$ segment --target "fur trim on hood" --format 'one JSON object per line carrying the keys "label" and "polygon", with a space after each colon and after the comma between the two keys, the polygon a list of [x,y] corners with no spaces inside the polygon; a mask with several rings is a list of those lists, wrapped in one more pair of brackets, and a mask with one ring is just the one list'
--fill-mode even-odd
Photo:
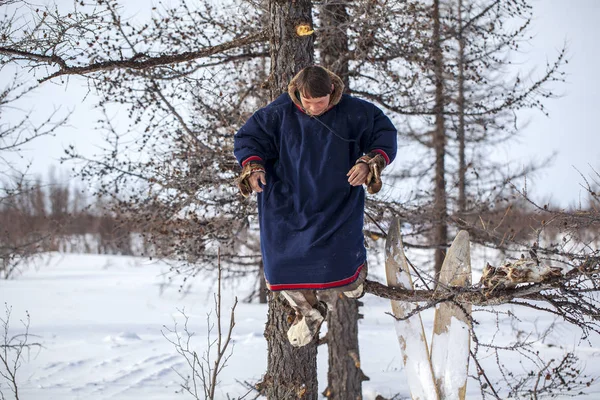
{"label": "fur trim on hood", "polygon": [[[325,68],[322,68],[327,71],[334,87],[333,91],[330,98],[329,109],[338,104],[342,97],[344,90],[344,84],[340,77],[334,73]],[[299,98],[297,97],[296,92],[298,91],[296,83],[298,77],[301,72],[297,73],[290,82],[288,86],[288,93],[293,103],[299,107],[300,109],[305,110]]]}

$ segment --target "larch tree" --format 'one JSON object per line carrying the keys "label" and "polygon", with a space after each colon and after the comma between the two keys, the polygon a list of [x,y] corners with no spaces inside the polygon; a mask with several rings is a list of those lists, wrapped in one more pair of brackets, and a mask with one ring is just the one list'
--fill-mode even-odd
{"label": "larch tree", "polygon": [[442,47],[440,11],[440,0],[433,0],[432,13],[432,21],[433,29],[431,39],[432,81],[435,91],[433,110],[435,121],[431,142],[435,156],[434,178],[433,221],[434,228],[432,237],[435,248],[434,261],[434,269],[436,277],[440,272],[445,255],[445,247],[448,241],[448,228],[447,224],[448,204],[446,185],[446,145],[445,106],[444,87],[445,83],[444,72],[444,57]]}
{"label": "larch tree", "polygon": [[[268,319],[265,331],[268,347],[268,364],[267,371],[260,386],[263,393],[271,400],[301,398],[318,399],[317,362],[317,341],[313,341],[307,345],[296,349],[289,343],[286,333],[291,325],[294,312],[279,294],[273,293],[270,296]],[[271,62],[270,83],[271,100],[273,100],[287,89],[288,83],[296,73],[314,63],[314,39],[312,34],[302,35],[303,31],[310,32],[313,26],[312,13],[312,2],[308,0],[299,0],[290,3],[284,0],[268,0],[270,19],[269,42]]]}
{"label": "larch tree", "polygon": [[[117,1],[100,0],[62,13],[55,8],[31,9],[4,23],[0,34],[0,54],[3,62],[31,68],[39,80],[65,83],[71,76],[82,76],[100,96],[99,108],[106,113],[100,126],[108,138],[106,152],[93,159],[85,159],[69,148],[69,156],[85,162],[81,175],[99,181],[99,195],[119,194],[115,200],[123,213],[143,224],[159,255],[178,260],[175,271],[196,274],[196,265],[214,261],[217,247],[238,246],[251,225],[248,218],[256,214],[254,202],[242,202],[231,182],[240,170],[231,156],[233,134],[251,112],[284,91],[289,80],[298,70],[314,62],[313,35],[299,36],[296,27],[303,22],[312,28],[313,3],[305,0],[238,3],[227,11],[201,2],[192,8],[186,1],[175,7],[159,4],[150,22],[137,25],[121,16]],[[320,15],[323,27],[347,23],[348,29],[317,39],[322,62],[341,75],[353,92],[408,120],[416,117],[424,124],[407,123],[402,135],[424,148],[429,157],[400,173],[398,177],[427,178],[435,193],[426,192],[417,203],[431,206],[431,212],[404,214],[423,236],[435,231],[431,245],[442,253],[448,236],[438,225],[446,225],[451,198],[446,188],[455,149],[463,145],[460,167],[464,197],[468,205],[467,146],[481,143],[481,130],[494,124],[480,122],[484,114],[492,118],[504,109],[511,111],[517,106],[534,105],[541,85],[516,86],[522,95],[497,95],[499,102],[484,106],[480,96],[495,86],[491,79],[475,76],[491,65],[494,46],[488,44],[483,51],[472,46],[488,23],[482,16],[502,2],[489,2],[477,11],[466,1],[435,0],[432,4],[415,1],[391,1],[380,7],[369,1],[361,8],[352,3],[324,2]],[[593,274],[598,268],[597,254],[572,258],[570,275],[525,289],[482,292],[475,288],[441,301],[432,291],[402,292],[369,282],[368,291],[383,297],[433,304],[455,296],[475,304],[486,305],[518,299],[545,301],[558,306],[550,311],[567,318],[573,312],[586,330],[598,331],[597,323],[589,318],[598,313],[595,301],[587,301]],[[268,369],[260,388],[270,399],[317,398],[316,361],[317,343],[298,349],[291,348],[285,336],[292,310],[277,296],[271,296],[266,336],[269,347]],[[357,346],[349,340],[331,363],[337,376],[330,379],[329,388],[343,398],[340,388],[345,382],[360,386],[359,371],[347,355]],[[257,269],[260,261],[256,250],[245,256],[238,249],[223,256],[233,267],[227,273],[238,276]],[[402,205],[392,199],[369,201],[370,208],[403,213]],[[120,128],[112,116],[115,110],[125,113],[129,126]],[[456,122],[461,132],[454,137],[448,133]],[[459,19],[451,9],[463,10]],[[550,81],[558,70],[549,69]],[[334,15],[325,14],[339,7]],[[475,86],[486,81],[490,86]],[[348,22],[344,7],[353,23]]]}
{"label": "larch tree", "polygon": [[[565,50],[561,50],[553,61],[548,63],[544,72],[538,77],[511,64],[513,55],[524,48],[529,38],[527,34],[531,19],[531,6],[524,0],[514,2],[497,0],[481,1],[433,0],[429,2],[406,2],[386,9],[386,14],[378,19],[380,26],[372,35],[364,35],[378,46],[350,72],[360,78],[353,88],[354,93],[376,102],[401,121],[401,144],[412,150],[406,154],[401,153],[393,174],[387,177],[392,187],[402,182],[414,188],[408,202],[419,206],[415,208],[406,207],[406,203],[390,198],[372,205],[376,211],[391,205],[412,227],[413,235],[427,238],[434,252],[433,271],[439,271],[448,243],[448,235],[453,226],[468,228],[480,212],[487,212],[506,198],[512,181],[528,174],[544,165],[547,161],[527,163],[519,169],[491,157],[492,150],[518,136],[517,118],[521,109],[539,109],[544,112],[544,100],[553,96],[552,85],[564,77]],[[397,32],[393,40],[381,36],[388,22]]]}
{"label": "larch tree", "polygon": [[473,214],[494,206],[506,193],[509,182],[526,175],[543,166],[545,162],[526,162],[524,167],[518,170],[503,162],[494,160],[490,155],[490,150],[517,137],[520,133],[519,110],[536,109],[545,114],[544,100],[553,97],[554,83],[564,81],[565,48],[561,49],[555,59],[545,65],[545,69],[539,77],[533,78],[533,71],[512,65],[516,54],[526,47],[529,38],[528,32],[533,15],[531,5],[526,1],[511,2],[458,0],[448,3],[446,10],[446,25],[450,79],[447,91],[448,103],[449,137],[452,143],[452,165],[453,186],[459,194],[451,196],[457,215]]}

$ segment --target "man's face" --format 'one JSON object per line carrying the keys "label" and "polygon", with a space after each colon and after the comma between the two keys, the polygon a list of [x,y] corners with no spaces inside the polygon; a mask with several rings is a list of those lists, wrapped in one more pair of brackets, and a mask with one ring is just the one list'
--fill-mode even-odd
{"label": "man's face", "polygon": [[322,97],[313,98],[305,97],[300,93],[300,100],[305,110],[311,115],[317,116],[321,114],[326,111],[329,106],[331,95],[327,95]]}

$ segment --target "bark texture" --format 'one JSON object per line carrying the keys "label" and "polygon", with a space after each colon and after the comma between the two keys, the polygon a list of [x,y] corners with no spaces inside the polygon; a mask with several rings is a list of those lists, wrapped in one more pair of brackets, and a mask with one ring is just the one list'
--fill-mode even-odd
{"label": "bark texture", "polygon": [[465,139],[465,99],[464,95],[465,87],[465,78],[464,74],[465,70],[464,62],[465,56],[465,41],[462,33],[463,29],[462,12],[463,9],[462,0],[458,0],[457,9],[457,22],[458,34],[457,38],[459,46],[457,65],[458,69],[458,95],[457,102],[458,122],[457,137],[459,149],[459,191],[458,208],[461,213],[466,211],[467,206],[466,201],[466,169],[465,150],[466,146]]}
{"label": "bark texture", "polygon": [[333,310],[329,313],[327,340],[329,355],[328,386],[323,394],[327,399],[344,400],[362,400],[362,382],[368,379],[361,369],[358,341],[358,324],[359,314],[358,310],[360,302],[354,299],[349,299],[341,293],[337,298]]}
{"label": "bark texture", "polygon": [[432,13],[433,23],[433,35],[432,58],[434,63],[433,68],[433,73],[435,89],[435,104],[434,108],[435,116],[435,127],[432,141],[435,154],[434,202],[434,226],[433,239],[436,246],[435,255],[435,272],[438,276],[445,257],[445,248],[447,244],[447,199],[446,195],[445,166],[446,144],[444,113],[444,100],[443,56],[441,47],[440,20],[440,13],[439,0],[434,0]]}
{"label": "bark texture", "polygon": [[284,299],[276,293],[269,293],[269,306],[268,321],[264,334],[268,344],[268,368],[267,373],[260,385],[261,390],[269,400],[284,400],[299,399],[314,400],[318,399],[317,364],[317,340],[301,348],[293,348],[287,338],[287,331],[294,316],[294,310],[288,306]]}
{"label": "bark texture", "polygon": [[270,26],[269,32],[271,67],[271,95],[272,101],[287,89],[287,85],[293,76],[303,68],[314,63],[314,44],[313,35],[297,36],[297,27],[302,24],[307,24],[312,27],[312,2],[305,0],[269,0]]}
{"label": "bark texture", "polygon": [[260,304],[267,304],[268,300],[267,297],[267,293],[268,291],[264,274],[264,265],[262,260],[260,261],[259,272],[260,276],[259,277],[259,291],[258,295]]}

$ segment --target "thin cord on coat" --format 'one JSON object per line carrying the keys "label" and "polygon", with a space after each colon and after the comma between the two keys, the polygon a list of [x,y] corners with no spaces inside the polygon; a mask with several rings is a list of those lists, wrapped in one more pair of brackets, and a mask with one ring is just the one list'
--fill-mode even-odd
{"label": "thin cord on coat", "polygon": [[340,139],[346,142],[353,143],[357,142],[357,140],[353,139],[347,139],[343,137],[338,134],[330,127],[314,115],[309,116],[317,121],[326,128],[332,133]]}

